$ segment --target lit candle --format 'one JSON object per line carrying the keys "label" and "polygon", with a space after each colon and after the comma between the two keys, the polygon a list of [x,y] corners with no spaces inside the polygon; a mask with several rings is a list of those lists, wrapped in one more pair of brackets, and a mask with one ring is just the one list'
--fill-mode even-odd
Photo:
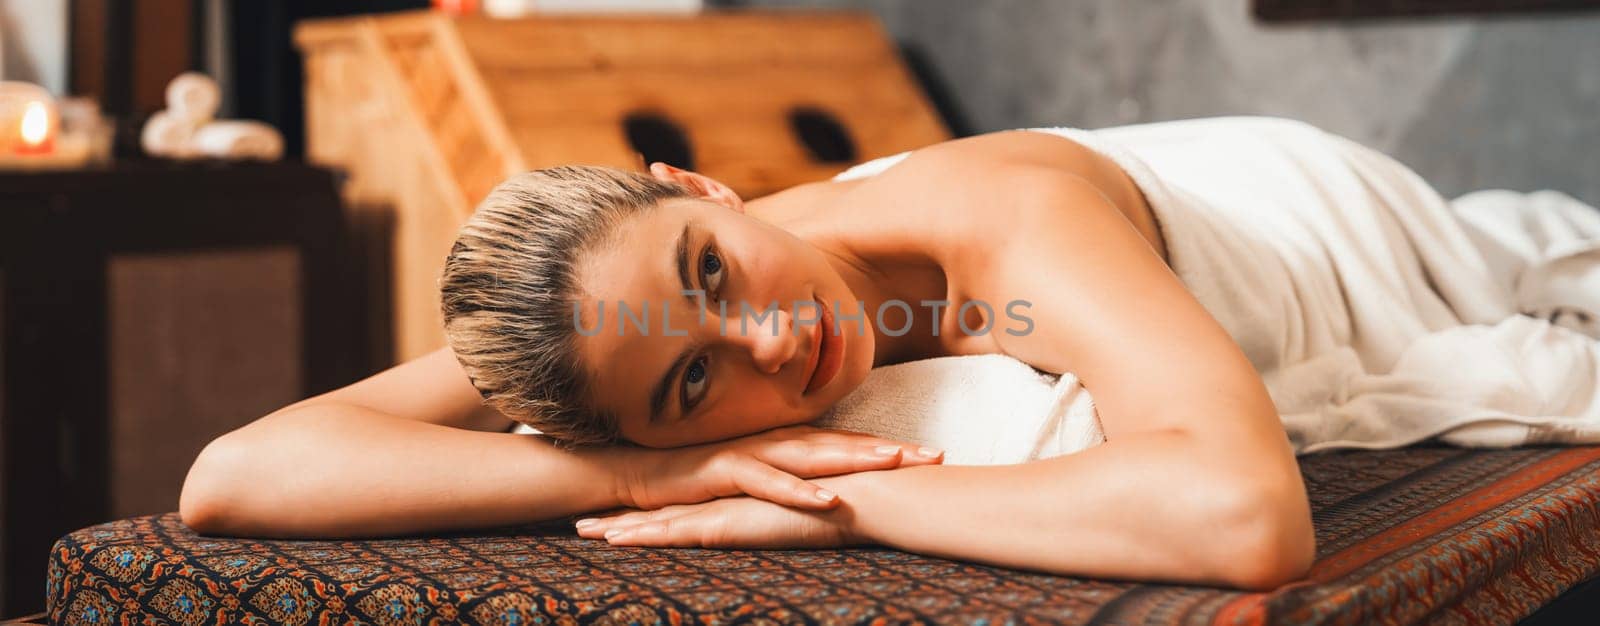
{"label": "lit candle", "polygon": [[47,154],[54,149],[54,131],[49,108],[43,101],[30,101],[24,107],[20,118],[16,148],[17,154]]}
{"label": "lit candle", "polygon": [[12,81],[0,81],[0,170],[39,170],[81,167],[90,160],[90,136],[81,128],[76,130],[63,126],[61,114],[56,101],[47,90],[37,85]]}

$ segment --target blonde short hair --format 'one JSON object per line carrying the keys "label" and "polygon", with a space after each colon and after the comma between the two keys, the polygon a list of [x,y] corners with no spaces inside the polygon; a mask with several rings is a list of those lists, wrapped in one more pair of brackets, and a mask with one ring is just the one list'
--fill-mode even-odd
{"label": "blonde short hair", "polygon": [[663,200],[690,196],[686,188],[641,174],[603,167],[562,166],[518,174],[501,183],[483,200],[461,230],[445,262],[440,284],[445,333],[448,343],[486,403],[510,417],[535,428],[567,447],[615,442],[619,436],[615,416],[590,407],[590,381],[578,356],[573,310],[581,289],[575,274],[579,256],[606,243],[620,221],[650,209]]}

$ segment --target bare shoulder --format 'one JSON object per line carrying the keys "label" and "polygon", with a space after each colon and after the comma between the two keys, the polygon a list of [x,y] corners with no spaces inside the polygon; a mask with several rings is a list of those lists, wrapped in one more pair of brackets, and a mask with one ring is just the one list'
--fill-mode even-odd
{"label": "bare shoulder", "polygon": [[[1012,356],[1044,371],[1075,374],[1092,393],[1108,438],[1152,430],[1195,430],[1255,437],[1281,437],[1281,426],[1264,383],[1238,344],[1175,275],[1130,206],[1143,206],[1144,200],[1123,171],[1107,158],[1064,137],[1031,131],[1009,131],[951,141],[920,150],[856,188],[850,195],[864,206],[890,213],[902,245],[914,242],[937,251],[955,300],[988,302],[997,322],[982,340],[964,341],[955,353],[998,352]],[[944,328],[960,323],[959,302],[952,302]],[[1021,313],[1033,322],[1020,328],[1009,322],[1012,311]],[[981,329],[983,320],[972,319],[966,326]]]}
{"label": "bare shoulder", "polygon": [[1118,165],[1104,155],[1064,136],[1031,130],[1008,130],[961,138],[932,145],[913,152],[897,167],[884,173],[888,174],[898,168],[907,175],[918,169],[949,170],[972,168],[991,168],[999,171],[1011,166],[1032,165],[1056,169],[1075,175],[1104,191],[1115,192],[1131,182]]}
{"label": "bare shoulder", "polygon": [[959,138],[928,146],[915,152],[914,156],[929,158],[951,155],[966,159],[976,156],[992,159],[1016,162],[1057,162],[1094,156],[1093,151],[1063,136],[1029,130],[1006,130]]}
{"label": "bare shoulder", "polygon": [[1257,371],[1223,326],[1200,303],[1126,217],[1097,186],[1077,176],[1048,166],[1010,167],[1007,182],[1029,190],[1015,199],[1008,215],[1016,221],[1003,241],[991,240],[983,254],[971,253],[951,264],[969,297],[990,302],[1027,302],[1026,314],[1034,323],[1024,332],[994,332],[994,348],[1045,371],[1075,374],[1092,393],[1108,437],[1158,429],[1204,429],[1222,434],[1238,427],[1265,433],[1277,424],[1276,410]]}
{"label": "bare shoulder", "polygon": [[[1073,179],[1077,188],[1094,190],[1122,212],[1159,252],[1165,249],[1145,199],[1130,177],[1113,160],[1064,136],[1028,130],[1011,130],[951,140],[913,151],[905,159],[859,186],[851,196],[858,201],[908,219],[960,230],[969,238],[991,232],[984,226],[1006,226],[1026,217],[1017,212],[1038,207],[1064,179]],[[1016,233],[1003,230],[991,234],[1003,239]]]}

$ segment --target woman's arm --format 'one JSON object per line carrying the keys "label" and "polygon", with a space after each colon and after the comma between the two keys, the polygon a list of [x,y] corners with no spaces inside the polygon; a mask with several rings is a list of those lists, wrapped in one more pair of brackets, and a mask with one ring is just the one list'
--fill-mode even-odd
{"label": "woman's arm", "polygon": [[199,456],[190,471],[179,503],[184,523],[201,533],[243,536],[306,537],[374,536],[501,525],[545,519],[622,505],[604,450],[565,453],[538,437],[474,431],[397,417],[352,403],[303,406],[279,411],[212,442]]}
{"label": "woman's arm", "polygon": [[839,493],[844,504],[830,511],[801,511],[750,498],[725,498],[706,503],[672,506],[579,522],[578,533],[617,545],[728,548],[816,548],[875,543],[922,554],[1063,575],[1209,585],[1265,590],[1305,576],[1316,548],[1310,534],[1274,521],[1299,515],[1300,486],[1286,479],[1264,480],[1196,468],[1229,466],[1232,460],[1203,457],[1205,447],[1183,433],[1164,432],[1110,441],[1082,452],[1019,465],[918,467],[820,478],[815,482]]}
{"label": "woman's arm", "polygon": [[927,467],[821,479],[823,485],[840,493],[846,505],[823,515],[846,519],[847,537],[919,553],[1062,574],[1130,580],[1153,580],[1267,590],[1304,576],[1314,559],[1315,542],[1308,526],[1290,522],[1307,513],[1298,472],[1263,471],[1261,475],[1236,475],[1231,454],[1183,432],[1165,431],[1112,440],[1078,453],[1020,465]]}
{"label": "woman's arm", "polygon": [[[964,277],[969,296],[994,305],[1026,299],[1033,324],[1024,331],[1000,318],[982,341],[1041,370],[1075,374],[1092,396],[1107,442],[1081,454],[1021,467],[896,473],[871,480],[875,494],[860,503],[874,511],[860,516],[869,536],[919,549],[936,550],[963,530],[985,529],[979,555],[1016,564],[1032,557],[1042,567],[1121,577],[1247,582],[1279,580],[1308,568],[1315,553],[1310,508],[1293,452],[1265,383],[1227,331],[1193,296],[1113,201],[1115,182],[1060,155],[1077,144],[1039,132],[993,135],[903,164],[900,175],[927,179],[958,166],[977,182],[932,192],[986,194],[1006,222],[974,220],[969,243],[946,261]],[[966,505],[989,504],[964,513],[952,509],[921,525],[885,516],[908,497],[951,498]],[[985,496],[981,480],[1020,488]]]}
{"label": "woman's arm", "polygon": [[443,349],[344,388],[291,405],[212,441],[197,458],[184,484],[179,506],[183,522],[201,533],[277,537],[341,537],[386,535],[522,523],[623,506],[654,507],[744,493],[813,510],[837,506],[837,498],[818,498],[819,487],[797,478],[879,469],[938,461],[900,454],[897,445],[881,439],[806,428],[781,429],[728,442],[670,450],[649,450],[630,446],[572,451],[557,448],[540,437],[502,433],[506,418],[484,407],[451,353]]}

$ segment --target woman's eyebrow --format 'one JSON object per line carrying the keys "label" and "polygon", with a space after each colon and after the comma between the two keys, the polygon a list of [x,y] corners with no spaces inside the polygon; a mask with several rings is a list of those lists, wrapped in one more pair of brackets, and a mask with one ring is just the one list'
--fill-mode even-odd
{"label": "woman's eyebrow", "polygon": [[690,358],[695,350],[695,346],[691,344],[686,344],[683,350],[679,352],[664,374],[653,387],[650,394],[650,412],[649,423],[657,423],[662,416],[667,394],[672,387],[672,383],[677,377],[678,373]]}
{"label": "woman's eyebrow", "polygon": [[[676,257],[676,269],[682,291],[687,292],[693,290],[692,281],[690,276],[688,258],[688,247],[690,228],[689,222],[685,222],[684,226],[678,236],[675,247]],[[690,294],[684,293],[687,299]]]}

